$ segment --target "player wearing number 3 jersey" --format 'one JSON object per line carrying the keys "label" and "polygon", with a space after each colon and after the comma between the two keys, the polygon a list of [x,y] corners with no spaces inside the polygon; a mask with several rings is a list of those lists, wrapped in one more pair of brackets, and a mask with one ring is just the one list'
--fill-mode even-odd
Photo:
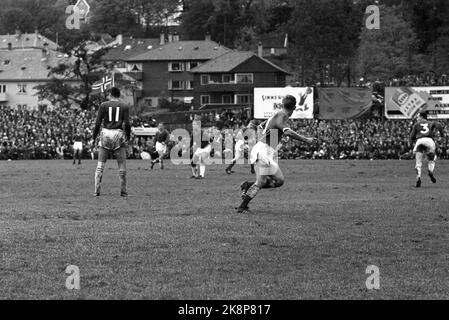
{"label": "player wearing number 3 jersey", "polygon": [[[121,186],[121,197],[127,197],[126,167],[127,147],[127,142],[130,138],[131,129],[129,119],[129,107],[118,100],[120,97],[120,89],[113,87],[110,93],[110,101],[104,103],[100,106],[97,117],[93,135],[94,145],[99,133],[100,135],[98,146],[99,148],[98,163],[95,176],[95,196],[100,196],[101,185],[104,168],[110,152],[115,153],[116,158],[118,163]],[[103,122],[103,128],[100,134],[100,127]]]}
{"label": "player wearing number 3 jersey", "polygon": [[428,171],[431,182],[436,183],[436,179],[434,174],[436,158],[436,146],[434,138],[437,129],[442,137],[444,135],[444,131],[441,125],[437,122],[427,121],[427,112],[421,112],[418,116],[418,121],[414,126],[410,138],[410,144],[411,146],[416,139],[416,143],[413,152],[416,158],[416,170],[418,175],[416,185],[417,188],[421,187],[421,181],[422,167],[424,155],[427,155],[428,161]]}

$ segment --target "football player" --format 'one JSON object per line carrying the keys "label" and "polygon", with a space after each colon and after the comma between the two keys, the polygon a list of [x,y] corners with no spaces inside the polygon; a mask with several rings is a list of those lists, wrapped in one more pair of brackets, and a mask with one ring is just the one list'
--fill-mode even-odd
{"label": "football player", "polygon": [[248,138],[247,136],[243,137],[243,135],[241,131],[237,133],[236,138],[235,137],[236,141],[234,148],[234,158],[232,159],[232,163],[227,167],[225,171],[228,175],[232,174],[232,169],[239,159],[243,158],[245,153],[245,150],[248,150]]}
{"label": "football player", "polygon": [[151,161],[151,169],[154,169],[153,168],[156,163],[160,163],[160,169],[164,170],[163,159],[167,152],[167,145],[170,140],[170,135],[168,131],[164,128],[164,124],[163,123],[159,123],[158,128],[158,130],[155,137],[155,147],[156,151],[158,154],[158,158],[154,160]]}
{"label": "football player", "polygon": [[74,152],[73,155],[73,165],[77,164],[76,163],[76,159],[78,159],[78,165],[81,165],[81,161],[83,150],[83,139],[82,134],[80,129],[78,129],[77,128],[76,133],[73,138],[74,142],[73,147]]}
{"label": "football player", "polygon": [[261,189],[269,189],[281,187],[284,183],[284,176],[277,162],[276,158],[278,145],[282,136],[284,135],[296,140],[304,142],[308,144],[313,144],[317,142],[316,138],[305,137],[292,130],[288,125],[289,119],[295,110],[297,102],[294,96],[288,95],[282,100],[282,109],[265,122],[263,124],[263,132],[258,142],[251,151],[250,158],[250,163],[255,164],[256,178],[256,182],[252,183],[246,181],[241,184],[242,197],[242,201],[240,205],[237,209],[237,213],[245,214],[250,213],[248,205],[256,196]]}
{"label": "football player", "polygon": [[201,121],[195,121],[192,123],[191,146],[192,155],[191,162],[192,174],[192,178],[199,179],[204,179],[205,175],[206,167],[206,163],[209,158],[215,154],[215,149],[221,141],[216,131],[212,129],[206,130],[201,130]]}
{"label": "football player", "polygon": [[[131,129],[129,118],[129,107],[119,100],[121,94],[119,88],[113,87],[110,91],[110,100],[102,104],[99,109],[93,133],[93,140],[96,141],[99,134],[100,135],[98,144],[99,148],[97,169],[95,175],[95,191],[94,196],[100,196],[101,183],[105,165],[110,153],[115,153],[118,165],[121,190],[120,196],[124,197],[128,197],[127,188],[126,169],[127,143],[130,139]],[[103,122],[103,128],[100,133],[100,128]]]}
{"label": "football player", "polygon": [[428,120],[428,115],[426,111],[423,111],[418,114],[418,118],[416,123],[413,127],[410,138],[410,146],[412,146],[414,141],[416,141],[413,152],[416,158],[416,164],[415,168],[417,172],[416,188],[420,188],[422,183],[422,168],[424,156],[425,154],[428,159],[428,173],[432,183],[436,183],[437,181],[434,174],[436,159],[437,159],[436,150],[435,136],[437,129],[440,133],[440,137],[444,137],[444,131],[442,126],[440,123]]}

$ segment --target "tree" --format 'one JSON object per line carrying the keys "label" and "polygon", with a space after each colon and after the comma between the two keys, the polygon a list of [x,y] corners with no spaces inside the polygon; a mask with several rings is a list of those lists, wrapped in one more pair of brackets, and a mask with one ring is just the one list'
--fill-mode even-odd
{"label": "tree", "polygon": [[358,46],[362,23],[362,18],[364,10],[350,0],[322,0],[316,1],[300,0],[294,3],[294,9],[287,29],[292,45],[289,49],[289,56],[293,67],[299,68],[301,73],[299,77],[305,82],[319,82],[323,84],[327,77],[329,81],[337,81],[340,85],[349,72],[352,58]]}
{"label": "tree", "polygon": [[389,7],[384,5],[380,7],[381,13],[381,26],[380,30],[369,30],[364,28],[362,32],[358,60],[358,73],[368,79],[388,80],[395,77],[400,77],[410,73],[419,72],[423,67],[423,56],[416,53],[417,38],[412,28],[411,23],[406,21],[402,15],[404,9],[400,6]]}
{"label": "tree", "polygon": [[35,88],[40,99],[48,99],[53,105],[68,106],[77,105],[82,109],[89,110],[93,107],[97,108],[100,104],[106,100],[105,94],[93,94],[92,85],[103,77],[108,72],[108,68],[102,63],[101,58],[106,52],[106,49],[102,49],[91,54],[88,53],[86,40],[71,50],[69,60],[52,68],[49,73],[49,82],[36,86]]}

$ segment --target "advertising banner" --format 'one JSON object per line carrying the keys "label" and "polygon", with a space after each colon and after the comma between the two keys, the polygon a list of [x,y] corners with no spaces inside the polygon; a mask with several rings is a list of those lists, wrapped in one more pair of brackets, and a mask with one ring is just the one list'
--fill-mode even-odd
{"label": "advertising banner", "polygon": [[291,118],[294,119],[313,119],[314,100],[313,99],[313,88],[289,87],[285,88],[254,88],[254,115],[256,119],[268,119],[279,110],[282,108],[282,100],[287,95],[291,95],[295,97],[297,101],[297,107]]}
{"label": "advertising banner", "polygon": [[419,111],[424,110],[428,111],[429,115],[429,119],[449,119],[449,87],[389,87],[385,89],[385,114],[388,119],[411,119],[416,116]]}

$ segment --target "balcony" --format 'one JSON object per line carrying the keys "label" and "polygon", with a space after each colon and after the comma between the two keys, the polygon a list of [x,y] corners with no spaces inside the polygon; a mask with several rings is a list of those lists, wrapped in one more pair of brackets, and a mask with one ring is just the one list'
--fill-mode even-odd
{"label": "balcony", "polygon": [[198,109],[202,111],[210,110],[214,110],[239,109],[245,109],[252,108],[252,103],[245,104],[239,103],[241,104],[217,104],[209,103],[211,104],[200,105],[202,106]]}
{"label": "balcony", "polygon": [[8,102],[8,94],[6,93],[0,93],[0,102]]}
{"label": "balcony", "polygon": [[210,82],[207,84],[201,85],[196,88],[198,91],[203,92],[248,92],[248,91],[252,92],[255,86],[254,83],[249,84],[245,83],[241,83],[229,82],[225,83],[221,82]]}
{"label": "balcony", "polygon": [[143,72],[141,71],[137,71],[139,72],[127,72],[123,73],[126,74],[126,75],[131,77],[137,81],[142,81],[143,77]]}

